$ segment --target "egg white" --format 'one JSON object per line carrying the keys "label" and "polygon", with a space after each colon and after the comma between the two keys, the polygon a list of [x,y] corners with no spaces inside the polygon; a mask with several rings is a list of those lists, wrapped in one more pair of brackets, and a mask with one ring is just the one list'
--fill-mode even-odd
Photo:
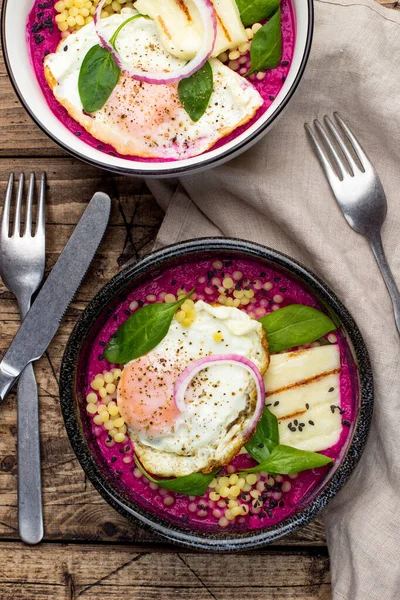
{"label": "egg white", "polygon": [[[247,426],[254,413],[256,401],[255,383],[250,374],[238,365],[221,364],[209,367],[195,377],[187,390],[185,411],[178,417],[172,430],[156,437],[149,436],[146,430],[138,431],[129,430],[137,455],[147,470],[156,475],[180,477],[198,471],[210,472],[215,466],[227,464],[238,453],[250,434],[244,435]],[[152,364],[160,364],[165,369],[177,362],[182,370],[187,364],[204,356],[234,353],[249,358],[264,375],[269,359],[265,335],[260,323],[250,318],[245,312],[233,307],[213,306],[199,300],[195,305],[196,317],[192,325],[186,329],[174,318],[167,335],[158,346],[150,352]],[[214,341],[213,334],[218,331],[222,332],[223,342]],[[118,404],[121,405],[121,388],[118,392]]]}
{"label": "egg white", "polygon": [[[203,153],[219,140],[250,120],[263,103],[263,99],[251,83],[223,64],[217,59],[210,59],[214,80],[214,89],[207,110],[198,122],[194,123],[184,109],[178,97],[178,84],[160,85],[141,83],[124,73],[104,107],[90,115],[85,113],[79,96],[78,83],[80,68],[87,51],[99,42],[94,25],[90,23],[61,41],[55,53],[45,56],[44,67],[47,81],[57,101],[66,108],[69,114],[95,138],[114,147],[120,154],[149,158],[184,159]],[[171,55],[164,49],[153,20],[138,18],[126,25],[117,38],[117,48],[126,63],[150,72],[173,71],[186,62]],[[105,38],[110,39],[120,24],[137,12],[129,8],[100,21]]]}

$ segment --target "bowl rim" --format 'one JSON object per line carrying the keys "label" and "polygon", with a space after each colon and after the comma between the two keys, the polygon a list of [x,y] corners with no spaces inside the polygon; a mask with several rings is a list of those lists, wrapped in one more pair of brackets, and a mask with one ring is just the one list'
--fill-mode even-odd
{"label": "bowl rim", "polygon": [[[224,151],[217,157],[207,158],[207,152],[198,156],[199,160],[195,164],[173,168],[159,168],[155,171],[146,171],[139,168],[120,167],[116,165],[106,166],[97,160],[69,147],[69,145],[57,138],[45,124],[37,118],[34,111],[26,100],[20,89],[13,71],[7,47],[6,30],[6,22],[7,10],[11,3],[7,0],[3,0],[1,15],[1,44],[5,64],[8,75],[18,99],[35,124],[53,141],[66,152],[88,164],[113,173],[152,179],[183,175],[193,174],[212,167],[218,166],[240,154],[259,140],[279,117],[286,108],[298,87],[304,73],[310,55],[314,29],[314,5],[313,0],[306,0],[306,7],[308,12],[307,35],[302,58],[293,82],[286,95],[278,106],[259,128],[241,142]],[[154,164],[170,164],[157,162]],[[132,161],[132,166],[136,163]]]}
{"label": "bowl rim", "polygon": [[[166,538],[171,542],[197,549],[225,552],[240,551],[262,547],[307,524],[317,516],[344,485],[356,467],[365,447],[372,419],[374,396],[372,370],[366,346],[356,323],[347,309],[327,285],[321,279],[300,263],[285,254],[260,244],[234,238],[209,237],[175,243],[153,252],[135,264],[125,267],[100,290],[89,304],[76,324],[67,343],[60,369],[60,404],[70,443],[83,469],[98,492],[115,510],[140,527]],[[336,313],[351,343],[358,366],[359,394],[359,408],[351,440],[345,453],[333,475],[308,504],[281,522],[265,529],[250,530],[241,535],[224,538],[208,533],[192,532],[156,515],[128,500],[109,483],[89,450],[86,438],[81,430],[75,406],[74,388],[77,357],[93,325],[105,309],[124,289],[132,279],[145,275],[150,269],[160,267],[171,259],[209,252],[225,252],[242,254],[247,257],[271,262],[276,266],[286,269],[305,284],[329,307]]]}

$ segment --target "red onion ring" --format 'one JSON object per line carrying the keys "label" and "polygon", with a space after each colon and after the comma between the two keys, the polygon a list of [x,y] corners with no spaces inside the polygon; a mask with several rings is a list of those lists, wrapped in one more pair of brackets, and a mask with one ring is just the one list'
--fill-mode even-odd
{"label": "red onion ring", "polygon": [[233,354],[226,354],[222,355],[214,355],[205,357],[197,360],[190,364],[180,375],[174,385],[174,400],[178,409],[183,412],[185,408],[185,401],[184,397],[188,387],[195,376],[204,369],[215,364],[235,364],[239,365],[250,373],[253,377],[256,384],[257,398],[256,407],[252,418],[242,435],[245,436],[254,429],[258,421],[261,417],[265,402],[265,389],[262,375],[256,365],[244,356]]}
{"label": "red onion ring", "polygon": [[112,55],[116,63],[120,69],[137,80],[151,84],[169,84],[176,83],[185,78],[189,77],[201,68],[212,54],[214,47],[217,34],[217,21],[215,11],[213,6],[211,0],[192,0],[199,12],[203,25],[204,34],[201,47],[194,58],[183,66],[169,74],[163,73],[149,73],[142,70],[133,68],[126,64],[116,50],[101,33],[100,26],[100,19],[101,11],[106,0],[100,0],[95,12],[94,19],[95,29],[100,41],[100,45],[108,50]]}

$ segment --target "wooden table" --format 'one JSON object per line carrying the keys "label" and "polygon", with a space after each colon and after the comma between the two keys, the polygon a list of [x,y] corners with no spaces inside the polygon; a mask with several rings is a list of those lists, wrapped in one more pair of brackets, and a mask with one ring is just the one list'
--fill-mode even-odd
{"label": "wooden table", "polygon": [[[144,256],[151,248],[161,222],[163,215],[143,183],[97,170],[71,158],[46,137],[31,121],[16,98],[1,61],[0,82],[0,198],[3,198],[9,171],[47,171],[49,183],[47,213],[47,273],[51,269],[95,190],[107,191],[113,199],[111,222],[92,267],[49,349],[36,366],[40,397],[45,541],[38,547],[26,547],[18,541],[17,516],[16,401],[13,393],[1,408],[0,431],[0,599],[51,600],[120,600],[123,595],[130,600],[193,600],[230,600],[234,597],[258,600],[286,599],[321,600],[330,598],[329,562],[322,523],[318,520],[267,549],[239,555],[216,555],[192,552],[174,547],[130,524],[106,504],[87,480],[68,442],[61,414],[58,393],[58,376],[61,358],[68,337],[76,321],[92,297],[129,259]],[[0,282],[0,357],[20,326],[16,301]],[[399,9],[398,2],[376,0],[386,6]]]}

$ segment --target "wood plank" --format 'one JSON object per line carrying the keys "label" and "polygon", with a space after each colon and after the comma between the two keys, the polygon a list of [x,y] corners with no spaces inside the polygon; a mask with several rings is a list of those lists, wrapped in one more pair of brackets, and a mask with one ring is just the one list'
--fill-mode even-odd
{"label": "wood plank", "polygon": [[239,555],[226,555],[193,553],[162,548],[157,551],[147,547],[71,545],[45,544],[39,547],[28,548],[16,543],[1,543],[0,548],[0,595],[2,599],[25,600],[51,598],[55,600],[76,600],[80,598],[87,600],[120,600],[122,595],[128,595],[129,600],[153,600],[158,597],[164,600],[184,600],[194,597],[198,600],[230,600],[234,597],[245,597],[251,600],[276,600],[281,599],[302,600],[328,600],[330,593],[329,562],[326,552],[276,551],[262,551]]}

